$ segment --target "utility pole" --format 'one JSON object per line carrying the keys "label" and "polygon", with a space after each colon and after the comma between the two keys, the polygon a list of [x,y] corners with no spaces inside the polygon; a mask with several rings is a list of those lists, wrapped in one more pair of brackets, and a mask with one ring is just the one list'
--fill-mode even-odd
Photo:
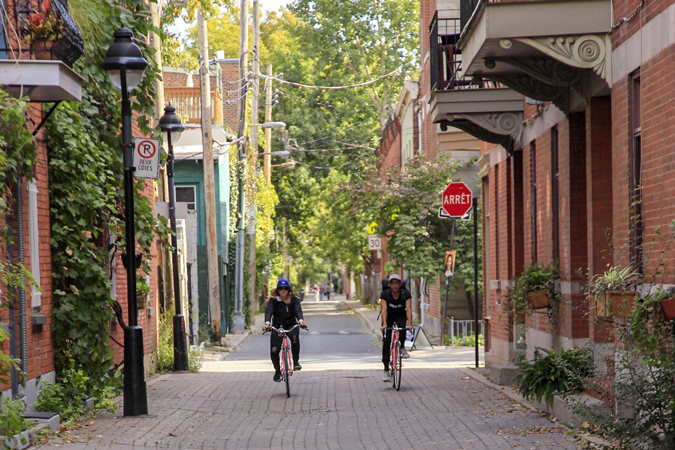
{"label": "utility pole", "polygon": [[[265,147],[263,157],[263,170],[265,179],[268,183],[271,182],[271,142],[272,128],[265,128]],[[264,120],[266,123],[271,121],[272,117],[272,64],[267,64],[267,77],[265,80],[266,102],[265,107],[265,116]]]}
{"label": "utility pole", "polygon": [[218,342],[222,337],[219,279],[216,221],[215,186],[213,155],[213,147],[211,113],[211,104],[207,30],[207,26],[200,8],[197,12],[198,25],[200,85],[201,91],[201,122],[203,153],[203,167],[206,216],[207,263],[208,271],[208,297],[212,340]]}
{"label": "utility pole", "polygon": [[[251,106],[251,123],[255,124],[259,124],[259,100],[260,96],[258,76],[260,72],[259,63],[259,0],[253,0],[253,37],[254,41],[252,54],[253,56],[252,66],[253,70],[253,77],[252,81],[253,91]],[[252,199],[251,218],[251,225],[249,253],[250,257],[249,268],[250,273],[249,282],[249,307],[250,311],[251,325],[255,325],[255,315],[257,308],[256,283],[257,266],[256,237],[256,211],[254,198]],[[251,132],[251,143],[255,155],[252,166],[257,167],[258,151],[258,126],[253,126]]]}
{"label": "utility pole", "polygon": [[240,23],[240,67],[241,89],[244,93],[240,102],[238,134],[239,144],[239,164],[243,165],[239,173],[239,206],[238,210],[239,216],[236,245],[235,278],[235,299],[233,325],[233,331],[237,333],[243,332],[245,328],[245,317],[243,313],[243,304],[245,241],[245,191],[246,149],[247,143],[244,138],[246,126],[246,97],[244,89],[246,83],[248,62],[248,0],[241,0]]}

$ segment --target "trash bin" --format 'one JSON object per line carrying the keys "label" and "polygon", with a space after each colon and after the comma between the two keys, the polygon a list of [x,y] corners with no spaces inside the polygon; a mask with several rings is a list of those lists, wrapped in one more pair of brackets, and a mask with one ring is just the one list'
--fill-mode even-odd
{"label": "trash bin", "polygon": [[304,289],[301,289],[300,292],[300,301],[302,302],[304,299],[305,292]]}

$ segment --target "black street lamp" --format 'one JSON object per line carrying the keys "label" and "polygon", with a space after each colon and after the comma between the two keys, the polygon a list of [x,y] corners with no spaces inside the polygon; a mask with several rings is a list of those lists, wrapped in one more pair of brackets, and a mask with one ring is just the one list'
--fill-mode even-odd
{"label": "black street lamp", "polygon": [[129,92],[136,88],[148,63],[143,57],[140,49],[132,40],[132,31],[126,28],[120,28],[114,32],[114,41],[107,51],[106,56],[101,66],[108,74],[114,86],[122,91],[122,126],[124,173],[125,218],[126,244],[125,266],[127,273],[127,289],[129,324],[124,331],[124,416],[135,416],[148,414],[146,386],[144,376],[143,347],[143,336],[142,329],[137,322],[138,310],[136,302],[136,274],[137,266],[135,252],[134,205],[133,200],[134,178],[131,112]]}
{"label": "black street lamp", "polygon": [[159,128],[165,133],[165,137],[167,141],[168,151],[167,173],[169,186],[169,213],[172,232],[172,247],[173,283],[175,299],[175,312],[173,320],[174,364],[174,371],[188,371],[188,364],[185,328],[185,320],[182,313],[178,265],[178,257],[176,227],[175,200],[174,169],[174,164],[173,141],[178,139],[180,135],[185,129],[185,127],[176,113],[176,108],[169,104],[164,110],[165,114],[159,119]]}

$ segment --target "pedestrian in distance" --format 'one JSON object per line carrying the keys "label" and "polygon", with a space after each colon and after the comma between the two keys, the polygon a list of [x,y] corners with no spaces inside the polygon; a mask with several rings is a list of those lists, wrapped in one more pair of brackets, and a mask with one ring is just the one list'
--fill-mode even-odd
{"label": "pedestrian in distance", "polygon": [[327,300],[330,301],[330,297],[331,289],[330,285],[326,285],[325,287],[326,297],[327,295]]}
{"label": "pedestrian in distance", "polygon": [[[392,328],[395,322],[399,328],[405,329],[406,321],[411,329],[413,325],[412,320],[412,302],[410,293],[406,290],[401,289],[402,280],[398,274],[391,274],[388,280],[389,289],[382,292],[380,300],[382,321],[382,330],[384,334],[382,349],[382,361],[384,365],[384,370],[383,381],[387,382],[390,381],[389,367],[390,359],[390,350],[392,334],[392,330],[386,328]],[[401,343],[402,354],[404,358],[410,357],[405,349],[406,331],[402,330],[399,334],[399,340]]]}
{"label": "pedestrian in distance", "polygon": [[[276,328],[282,327],[287,331],[298,323],[305,329],[307,325],[304,320],[300,300],[293,292],[289,280],[283,278],[278,280],[277,286],[268,301],[265,312],[265,323],[263,330],[269,330],[271,324]],[[273,379],[276,383],[281,381],[281,376],[280,359],[279,355],[283,338],[273,331],[270,336],[271,360],[275,370]],[[299,371],[302,367],[299,362],[300,348],[299,331],[301,331],[297,328],[287,334],[291,341],[294,370]]]}

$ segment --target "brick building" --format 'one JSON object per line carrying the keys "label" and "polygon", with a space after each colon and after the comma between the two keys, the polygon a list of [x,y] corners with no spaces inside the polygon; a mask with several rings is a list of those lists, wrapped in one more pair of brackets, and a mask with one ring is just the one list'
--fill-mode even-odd
{"label": "brick building", "polygon": [[[658,226],[668,225],[675,217],[670,184],[666,182],[675,158],[666,145],[674,132],[672,78],[674,38],[665,31],[673,28],[674,1],[648,3],[637,0],[605,0],[513,2],[484,2],[461,0],[460,34],[438,32],[434,37],[441,66],[446,68],[450,78],[464,81],[438,86],[432,92],[433,121],[441,125],[461,127],[482,140],[481,172],[484,231],[484,312],[487,323],[486,361],[496,382],[510,382],[519,358],[533,359],[536,348],[557,349],[590,344],[597,364],[614,352],[614,340],[607,321],[597,320],[593,301],[586,298],[584,289],[591,276],[604,273],[608,266],[629,267],[642,272],[654,271],[655,263],[643,250],[642,244],[656,238]],[[505,308],[505,295],[528,265],[558,263],[560,278],[554,289],[561,299],[556,314],[535,310],[522,324],[514,323]],[[675,284],[672,276],[657,276],[656,284],[666,287]],[[663,244],[656,239],[653,244],[658,254]],[[670,262],[674,255],[668,250],[663,261]],[[643,293],[650,287],[640,286]]]}
{"label": "brick building", "polygon": [[[438,33],[430,31],[439,26],[439,13],[442,20],[442,33],[456,33],[459,28],[459,2],[455,0],[421,0],[420,5],[421,34],[420,39],[421,72],[417,102],[417,116],[419,131],[418,136],[421,156],[433,161],[440,154],[450,155],[451,160],[466,163],[466,167],[458,172],[456,181],[464,181],[476,195],[481,191],[477,177],[477,167],[468,163],[480,157],[480,142],[478,138],[461,127],[454,125],[439,124],[434,120],[433,95],[439,82],[438,76],[440,68],[437,63],[437,48],[431,45]],[[424,322],[426,332],[434,342],[439,342],[441,337],[445,278],[440,273],[434,280],[417,280],[418,293],[423,291],[418,308]],[[459,292],[456,299],[450,299],[446,317],[452,316],[463,319],[471,318],[467,309],[459,299],[463,294]],[[440,208],[440,194],[446,186],[438,186]]]}

